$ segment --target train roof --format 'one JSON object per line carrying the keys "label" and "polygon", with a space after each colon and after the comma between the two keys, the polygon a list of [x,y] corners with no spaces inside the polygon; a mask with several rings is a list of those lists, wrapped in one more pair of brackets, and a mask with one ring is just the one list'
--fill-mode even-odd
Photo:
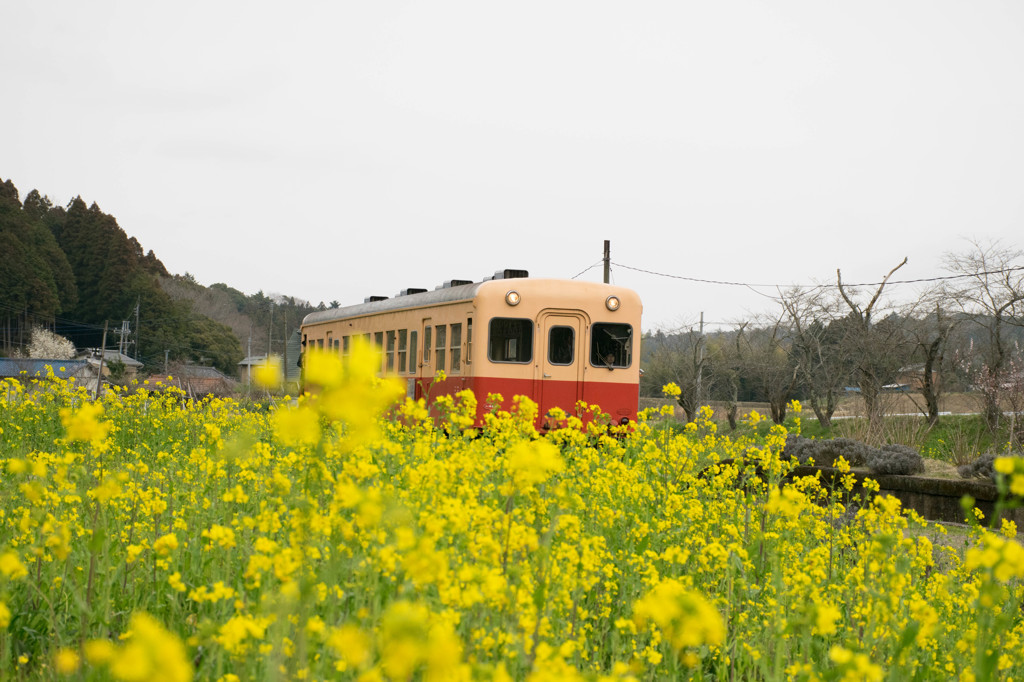
{"label": "train roof", "polygon": [[475,297],[479,288],[488,282],[479,282],[470,284],[446,287],[432,291],[401,295],[390,298],[310,313],[303,320],[302,325],[324,322],[395,310],[469,300]]}
{"label": "train roof", "polygon": [[354,305],[313,312],[303,319],[302,326],[391,311],[450,303],[475,299],[482,288],[496,287],[503,290],[510,287],[531,288],[549,286],[553,283],[574,286],[607,286],[622,290],[619,286],[590,282],[583,282],[574,280],[538,279],[517,277],[504,279],[491,279],[480,282],[443,287],[430,291],[400,295],[388,299],[370,301]]}

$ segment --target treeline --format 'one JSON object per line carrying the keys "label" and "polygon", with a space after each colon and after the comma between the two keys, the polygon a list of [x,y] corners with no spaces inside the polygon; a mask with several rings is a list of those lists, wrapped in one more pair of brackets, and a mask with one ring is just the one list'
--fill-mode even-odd
{"label": "treeline", "polygon": [[[8,180],[0,184],[0,323],[0,347],[8,355],[27,345],[32,326],[46,326],[73,341],[77,347],[100,347],[104,324],[110,322],[112,330],[119,330],[124,319],[131,323],[129,353],[151,370],[161,368],[165,360],[208,363],[233,376],[243,355],[240,342],[230,328],[194,310],[190,302],[171,298],[161,287],[158,279],[169,274],[152,250],[145,252],[139,242],[125,233],[112,216],[76,197],[65,207],[57,206],[34,189],[20,202],[18,189]],[[116,347],[115,334],[109,333],[107,347]]]}
{"label": "treeline", "polygon": [[876,284],[855,287],[845,284],[838,270],[836,284],[779,292],[776,309],[755,319],[738,322],[730,329],[707,334],[697,327],[645,334],[642,341],[642,395],[658,396],[663,385],[674,381],[683,391],[677,399],[689,418],[707,401],[724,402],[730,422],[735,426],[739,401],[768,402],[773,420],[781,424],[792,398],[808,404],[822,424],[828,427],[844,395],[859,395],[871,430],[879,434],[886,410],[886,397],[893,391],[905,391],[918,401],[919,409],[932,425],[938,421],[943,394],[955,391],[976,391],[987,423],[994,431],[1009,418],[1019,442],[1024,434],[1024,309],[1024,270],[1021,251],[996,243],[973,243],[966,252],[948,254],[944,263],[947,275],[937,278],[908,304],[889,303],[887,290],[905,259]]}
{"label": "treeline", "polygon": [[266,294],[262,291],[248,295],[224,283],[216,283],[207,287],[198,283],[189,273],[159,278],[162,287],[173,299],[189,301],[195,310],[228,326],[233,332],[247,354],[258,355],[272,354],[285,355],[287,341],[296,331],[305,315],[315,310],[326,308],[322,302],[317,308],[308,302],[291,296]]}

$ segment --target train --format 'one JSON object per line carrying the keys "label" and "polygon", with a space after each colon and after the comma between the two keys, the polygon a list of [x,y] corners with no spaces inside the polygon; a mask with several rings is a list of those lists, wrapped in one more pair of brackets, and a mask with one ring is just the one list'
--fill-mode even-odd
{"label": "train", "polygon": [[381,360],[380,375],[403,380],[408,397],[434,399],[470,388],[478,400],[477,423],[482,422],[487,396],[499,393],[503,399],[502,409],[509,409],[515,396],[525,396],[538,404],[537,429],[551,429],[559,408],[570,416],[576,414],[579,402],[598,406],[614,423],[626,424],[637,419],[640,374],[639,347],[642,304],[637,292],[616,285],[561,279],[531,278],[526,270],[504,269],[480,281],[450,280],[432,290],[409,288],[392,297],[371,296],[359,304],[313,312],[304,318],[300,328],[302,353],[315,348],[347,355],[354,338],[361,336],[379,348]]}

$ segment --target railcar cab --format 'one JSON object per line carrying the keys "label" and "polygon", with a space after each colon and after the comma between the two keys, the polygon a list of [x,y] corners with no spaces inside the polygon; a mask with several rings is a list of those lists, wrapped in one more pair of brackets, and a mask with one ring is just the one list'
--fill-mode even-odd
{"label": "railcar cab", "polygon": [[549,413],[556,406],[572,416],[579,401],[598,406],[617,422],[636,420],[639,383],[638,342],[642,307],[638,296],[630,290],[605,284],[561,280],[502,278],[486,282],[477,295],[477,323],[487,334],[486,347],[480,349],[479,363],[485,367],[476,381],[482,390],[509,395],[526,394],[539,404],[539,428],[555,426]]}

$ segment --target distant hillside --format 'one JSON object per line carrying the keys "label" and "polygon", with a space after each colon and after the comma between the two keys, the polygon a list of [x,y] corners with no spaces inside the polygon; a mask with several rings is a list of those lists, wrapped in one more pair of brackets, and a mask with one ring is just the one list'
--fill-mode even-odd
{"label": "distant hillside", "polygon": [[[142,361],[148,371],[162,367],[165,360],[211,364],[227,374],[236,374],[243,347],[231,328],[196,310],[189,301],[173,298],[162,289],[158,278],[170,276],[151,249],[147,254],[137,240],[128,236],[112,216],[76,197],[65,207],[57,206],[34,189],[21,201],[16,186],[9,180],[0,184],[0,277],[0,354],[10,354],[26,345],[32,326],[47,326],[73,341],[77,347],[99,347],[105,323],[118,330],[128,320],[132,332],[127,339],[129,354]],[[117,344],[113,332],[107,338],[108,347]]]}
{"label": "distant hillside", "polygon": [[249,295],[220,282],[207,287],[197,283],[193,277],[187,273],[182,276],[165,276],[158,278],[162,288],[173,300],[189,302],[194,310],[230,328],[238,340],[243,350],[254,355],[263,355],[269,352],[283,354],[285,341],[299,326],[304,316],[316,309],[307,302],[290,297],[278,295],[266,296],[262,291]]}

